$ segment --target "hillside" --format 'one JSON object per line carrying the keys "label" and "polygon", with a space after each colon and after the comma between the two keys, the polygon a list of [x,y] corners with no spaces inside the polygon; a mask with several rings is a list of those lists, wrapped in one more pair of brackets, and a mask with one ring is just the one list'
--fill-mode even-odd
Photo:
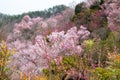
{"label": "hillside", "polygon": [[23,16],[28,15],[32,18],[35,18],[39,16],[40,17],[45,18],[43,19],[47,18],[51,17],[50,16],[58,14],[56,13],[60,13],[60,12],[65,10],[67,7],[64,5],[57,5],[59,6],[55,6],[46,10],[42,11],[36,11],[20,14],[22,15],[9,15],[0,13],[0,28],[9,24],[12,25],[14,25],[9,23],[13,23],[18,22],[22,19]]}
{"label": "hillside", "polygon": [[64,5],[56,5],[58,6],[53,6],[53,7],[43,11],[36,11],[20,14],[22,15],[9,15],[0,13],[0,31],[1,33],[4,29],[5,35],[4,33],[5,36],[9,34],[9,33],[12,32],[13,27],[14,29],[14,24],[20,22],[22,18],[26,15],[28,15],[32,18],[40,17],[44,19],[50,18],[52,16],[58,15],[57,14],[62,12],[63,11],[68,8],[69,7],[67,7]]}
{"label": "hillside", "polygon": [[34,15],[35,16],[26,14],[20,19],[15,19],[14,26],[10,27],[12,23],[1,29],[0,38],[0,80],[119,80],[120,78],[120,1],[116,0],[87,0],[87,2],[82,2],[76,5],[75,10],[67,7],[59,12],[54,14],[48,10],[49,13],[43,17]]}

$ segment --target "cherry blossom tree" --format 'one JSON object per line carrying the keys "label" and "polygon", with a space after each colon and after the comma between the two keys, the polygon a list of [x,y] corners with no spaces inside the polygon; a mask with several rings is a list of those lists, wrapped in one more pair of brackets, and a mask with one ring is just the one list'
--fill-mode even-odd
{"label": "cherry blossom tree", "polygon": [[105,0],[105,5],[104,3],[105,9],[106,14],[107,12],[108,18],[108,26],[112,31],[116,31],[119,32],[120,30],[120,1],[116,0]]}
{"label": "cherry blossom tree", "polygon": [[35,74],[40,74],[42,73],[42,69],[48,67],[48,63],[53,59],[57,60],[62,58],[63,55],[67,55],[68,56],[72,54],[76,54],[81,55],[84,50],[79,43],[79,40],[85,40],[89,38],[90,32],[86,30],[86,28],[82,26],[81,25],[80,30],[77,30],[76,26],[70,29],[65,33],[64,31],[58,32],[53,32],[49,35],[45,36],[41,35],[36,36],[35,39],[35,44],[31,44],[33,43],[30,41],[21,41],[17,40],[13,42],[9,45],[11,49],[12,48],[16,48],[16,54],[15,54],[11,57],[12,63],[10,65],[13,72],[12,76],[19,75],[17,74],[19,71],[25,73]]}
{"label": "cherry blossom tree", "polygon": [[12,79],[19,79],[19,73],[21,72],[24,74],[30,73],[28,74],[33,75],[41,74],[43,69],[44,68],[49,67],[49,63],[52,59],[56,61],[56,65],[57,63],[58,65],[61,60],[63,55],[70,56],[68,55],[76,54],[80,55],[82,54],[84,50],[81,46],[80,43],[89,38],[90,33],[85,27],[81,26],[78,28],[74,26],[71,25],[66,28],[66,26],[69,22],[70,17],[73,15],[73,11],[72,9],[68,9],[62,12],[47,19],[43,19],[39,17],[35,18],[30,18],[28,15],[24,16],[21,22],[15,24],[13,31],[13,33],[9,34],[7,38],[7,43],[9,47],[10,50],[15,49],[16,51],[16,52],[13,56],[9,57],[11,58],[11,62],[9,65],[13,73],[11,74]]}

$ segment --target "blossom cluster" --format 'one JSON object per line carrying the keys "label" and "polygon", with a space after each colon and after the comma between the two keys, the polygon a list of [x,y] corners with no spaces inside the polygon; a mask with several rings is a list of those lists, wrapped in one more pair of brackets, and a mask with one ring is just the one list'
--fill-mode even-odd
{"label": "blossom cluster", "polygon": [[47,19],[44,19],[40,17],[35,18],[31,18],[27,15],[22,18],[21,22],[15,24],[13,30],[13,32],[9,35],[8,36],[7,40],[8,42],[13,41],[14,41],[19,38],[19,39],[24,40],[22,39],[29,40],[34,40],[36,35],[47,35],[54,31],[61,31],[66,29],[67,30],[70,28],[68,27],[66,28],[67,25],[71,16],[73,15],[73,10],[68,8],[69,9],[67,9],[64,11],[55,15],[54,15]]}
{"label": "blossom cluster", "polygon": [[106,14],[107,12],[108,18],[108,26],[111,30],[116,31],[118,31],[119,33],[120,28],[119,30],[120,25],[119,27],[120,23],[120,1],[118,0],[105,0],[105,4],[104,5],[106,9],[105,10]]}
{"label": "blossom cluster", "polygon": [[15,31],[13,32],[17,34],[18,33],[19,35],[21,31],[25,29],[30,29],[31,30],[34,26],[34,25],[38,23],[43,19],[39,17],[35,18],[33,18],[31,19],[27,14],[26,17],[25,15],[20,23],[16,23],[13,31]]}
{"label": "blossom cluster", "polygon": [[[34,44],[30,41],[20,41],[19,39],[9,44],[10,48],[16,48],[16,54],[14,54],[11,58],[12,62],[9,66],[14,67],[12,68],[11,68],[13,72],[13,76],[15,76],[19,70],[20,71],[24,73],[37,74],[38,74],[42,73],[42,69],[49,66],[48,65],[49,61],[51,61],[51,59],[55,59],[56,60],[61,59],[63,55],[67,55],[68,56],[72,54],[76,54],[80,55],[82,54],[84,50],[79,43],[81,39],[82,40],[87,40],[90,34],[90,33],[85,27],[81,26],[79,30],[77,30],[77,27],[73,27],[66,32],[66,34],[64,31],[58,32],[53,32],[49,35],[45,36],[41,35],[37,35],[35,38],[35,42]],[[58,63],[58,62],[59,61],[55,62]]]}
{"label": "blossom cluster", "polygon": [[9,47],[10,50],[15,49],[16,51],[16,53],[14,55],[10,57],[11,62],[10,62],[9,66],[13,73],[12,73],[11,77],[16,80],[17,79],[19,78],[19,73],[22,72],[22,73],[27,74],[27,73],[36,75],[37,74],[41,74],[43,69],[44,68],[48,67],[49,62],[54,59],[58,65],[61,60],[63,55],[67,55],[68,56],[72,54],[76,54],[80,55],[82,54],[84,50],[81,46],[80,43],[89,38],[90,33],[85,27],[81,26],[80,27],[80,28],[71,25],[66,28],[66,24],[68,23],[70,18],[73,14],[73,10],[69,9],[68,9],[47,19],[39,18],[41,17],[34,18],[30,18],[28,15],[24,16],[21,22],[15,24],[13,31],[13,33],[9,34],[7,38],[7,43]]}

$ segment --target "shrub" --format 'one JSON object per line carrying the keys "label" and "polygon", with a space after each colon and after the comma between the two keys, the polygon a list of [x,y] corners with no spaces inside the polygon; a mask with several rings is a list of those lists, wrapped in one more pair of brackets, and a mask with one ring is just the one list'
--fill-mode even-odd
{"label": "shrub", "polygon": [[8,66],[9,58],[14,52],[13,50],[9,50],[5,42],[3,40],[0,44],[0,80],[9,80],[10,79],[9,75],[10,77],[10,69],[6,66]]}

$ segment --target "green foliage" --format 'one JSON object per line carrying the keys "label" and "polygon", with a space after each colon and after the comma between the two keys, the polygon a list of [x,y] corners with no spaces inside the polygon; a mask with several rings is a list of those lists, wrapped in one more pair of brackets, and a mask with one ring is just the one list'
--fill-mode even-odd
{"label": "green foliage", "polygon": [[108,56],[107,56],[109,60],[107,61],[108,65],[104,68],[103,67],[99,67],[92,71],[95,78],[97,78],[97,80],[120,80],[120,54],[116,52],[116,49],[114,52],[110,53],[108,53]]}
{"label": "green foliage", "polygon": [[62,62],[64,64],[61,64],[65,66],[66,64],[66,70],[69,70],[70,68],[74,68],[78,70],[79,70],[79,65],[76,64],[79,64],[79,57],[78,57],[74,55],[70,56],[64,56]]}
{"label": "green foliage", "polygon": [[105,1],[104,0],[100,0],[100,4],[99,2],[100,5],[104,4]]}
{"label": "green foliage", "polygon": [[97,80],[109,80],[109,78],[111,75],[111,73],[107,70],[103,68],[100,67],[96,68],[94,71],[93,69],[93,74],[95,75],[94,78],[95,76]]}
{"label": "green foliage", "polygon": [[107,39],[111,31],[106,27],[102,27],[102,28],[97,29],[93,31],[93,33],[99,36],[101,40],[103,40]]}
{"label": "green foliage", "polygon": [[85,2],[84,2],[77,4],[75,8],[75,13],[76,15],[85,9],[86,9],[85,6],[86,5]]}
{"label": "green foliage", "polygon": [[[50,76],[49,71],[50,70],[51,75],[53,80],[55,80],[57,77],[57,80],[61,80],[63,78],[61,77],[65,75],[63,74],[71,73],[71,69],[75,69],[73,70],[80,72],[78,71],[83,68],[79,68],[81,67],[80,64],[79,60],[79,56],[75,55],[70,55],[72,56],[63,56],[62,62],[58,64],[56,64],[55,60],[51,61],[51,65],[50,63],[51,67],[51,71],[50,68],[48,69],[43,69],[43,71],[46,75]],[[71,77],[69,76],[71,75],[67,76],[67,77]],[[67,80],[66,78],[65,80]],[[81,64],[82,66],[82,63]]]}
{"label": "green foliage", "polygon": [[41,16],[39,17],[48,18],[52,15],[54,15],[61,12],[62,11],[64,11],[67,7],[63,5],[58,5],[56,6],[55,6],[46,10],[40,11],[31,12],[25,13],[22,15],[26,15],[26,14],[30,16],[31,18]]}
{"label": "green foliage", "polygon": [[101,6],[104,2],[104,0],[97,0],[99,1],[95,1],[90,7],[90,9],[97,10],[101,10],[102,9]]}
{"label": "green foliage", "polygon": [[43,72],[44,74],[48,74],[49,72],[47,69],[43,69]]}
{"label": "green foliage", "polygon": [[[115,46],[116,47],[119,49],[120,49],[119,44],[120,44],[119,40],[118,33],[114,32],[110,32],[108,36],[108,38],[106,38],[106,39],[101,41],[101,45],[104,47],[105,47],[110,51],[114,51]],[[119,51],[119,50],[118,49],[118,51]]]}
{"label": "green foliage", "polygon": [[99,5],[95,3],[95,4],[90,6],[90,9],[95,10],[101,10],[101,7]]}
{"label": "green foliage", "polygon": [[2,19],[0,19],[0,28],[2,25]]}
{"label": "green foliage", "polygon": [[86,47],[88,50],[92,49],[95,43],[94,44],[94,40],[92,40],[88,39],[90,40],[85,40],[83,43]]}

